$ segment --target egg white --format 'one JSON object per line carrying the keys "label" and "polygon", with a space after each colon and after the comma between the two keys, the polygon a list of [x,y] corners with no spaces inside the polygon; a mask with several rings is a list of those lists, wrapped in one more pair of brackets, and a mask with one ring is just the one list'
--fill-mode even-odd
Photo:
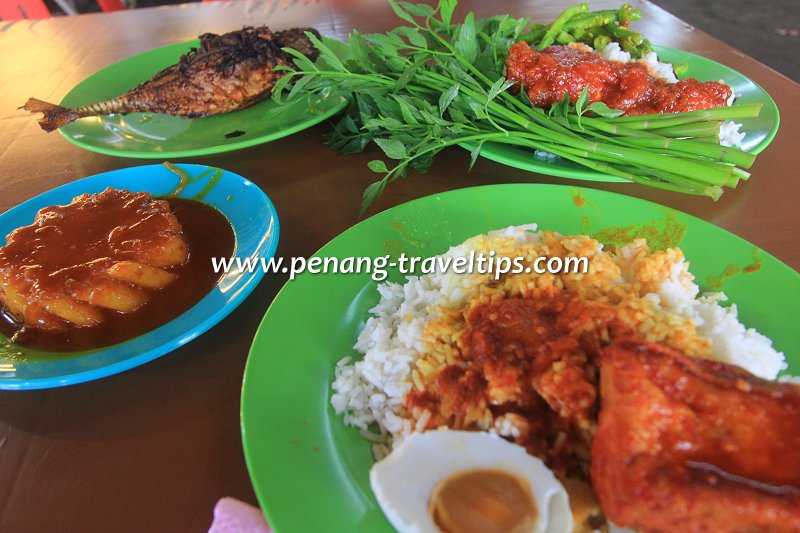
{"label": "egg white", "polygon": [[528,454],[523,447],[511,443],[496,435],[480,432],[443,430],[411,434],[389,456],[374,465],[370,472],[371,487],[387,519],[401,533],[440,533],[428,510],[429,499],[433,490],[442,480],[460,471],[480,469],[493,469],[505,471],[527,480],[538,509],[538,517],[533,533],[568,533],[572,531],[572,516],[567,493],[563,486],[541,460]]}

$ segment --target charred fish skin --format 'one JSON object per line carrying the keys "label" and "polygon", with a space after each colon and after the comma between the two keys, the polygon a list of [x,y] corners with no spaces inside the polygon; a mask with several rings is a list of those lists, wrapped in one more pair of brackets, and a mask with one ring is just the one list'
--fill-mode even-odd
{"label": "charred fish skin", "polygon": [[80,118],[117,113],[147,112],[194,118],[236,111],[251,106],[269,95],[272,88],[284,72],[274,70],[278,66],[293,66],[291,56],[281,49],[285,47],[294,48],[315,61],[319,53],[305,32],[310,32],[319,38],[319,33],[312,28],[297,28],[274,33],[265,26],[256,28],[250,27],[220,35],[209,33],[199,36],[200,44],[181,57],[179,62],[161,71],[128,92],[109,100],[75,108],[67,108],[32,98],[21,108],[32,113],[44,113],[38,124],[46,131],[53,131]]}
{"label": "charred fish skin", "polygon": [[[313,28],[294,28],[292,29],[280,31],[275,34],[275,39],[281,48],[291,48],[297,50],[315,62],[320,53],[318,49],[314,47],[311,41],[305,33],[312,33],[317,39],[321,39],[321,36],[317,30]],[[286,59],[290,60],[288,53]]]}

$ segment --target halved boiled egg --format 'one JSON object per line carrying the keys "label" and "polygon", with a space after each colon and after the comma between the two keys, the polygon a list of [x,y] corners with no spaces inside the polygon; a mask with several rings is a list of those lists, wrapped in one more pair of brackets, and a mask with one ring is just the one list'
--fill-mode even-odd
{"label": "halved boiled egg", "polygon": [[371,487],[386,517],[400,533],[520,533],[524,532],[547,533],[567,533],[572,531],[572,515],[566,490],[556,477],[539,459],[528,454],[523,447],[511,443],[493,434],[477,432],[444,430],[411,434],[389,456],[374,465],[370,472]]}

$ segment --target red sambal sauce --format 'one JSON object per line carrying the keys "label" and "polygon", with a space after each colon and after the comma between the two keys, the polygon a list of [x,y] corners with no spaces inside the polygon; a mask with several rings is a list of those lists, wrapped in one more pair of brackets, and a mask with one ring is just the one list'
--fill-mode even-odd
{"label": "red sambal sauce", "polygon": [[521,84],[534,106],[546,108],[562,100],[565,93],[569,93],[573,105],[584,88],[588,87],[589,102],[603,102],[610,108],[624,111],[626,115],[638,115],[695,111],[726,106],[732,92],[731,87],[719,82],[701,82],[693,78],[684,79],[674,83],[651,77],[643,64],[636,62],[623,63],[603,59],[600,55],[561,45],[551,46],[539,52],[533,49],[525,41],[511,45],[506,63],[508,80]]}
{"label": "red sambal sauce", "polygon": [[600,351],[615,337],[629,333],[629,329],[620,323],[611,307],[599,303],[582,301],[566,292],[557,290],[531,298],[510,298],[474,305],[466,315],[467,327],[458,340],[460,355],[454,363],[445,367],[423,390],[413,389],[405,396],[408,409],[420,408],[432,413],[426,427],[433,428],[443,425],[456,429],[482,429],[474,418],[474,413],[489,410],[493,418],[512,415],[520,434],[512,439],[559,473],[580,476],[588,461],[589,443],[595,426],[597,413],[597,368],[595,362]]}

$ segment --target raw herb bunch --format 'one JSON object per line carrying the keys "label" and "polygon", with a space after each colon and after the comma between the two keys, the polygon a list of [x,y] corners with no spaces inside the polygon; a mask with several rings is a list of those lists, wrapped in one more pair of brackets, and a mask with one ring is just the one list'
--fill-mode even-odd
{"label": "raw herb bunch", "polygon": [[522,38],[531,21],[506,15],[477,19],[470,12],[461,24],[451,23],[457,0],[440,0],[438,7],[388,0],[396,15],[409,24],[382,34],[351,33],[346,43],[308,35],[321,52],[316,64],[295,50],[285,49],[294,56],[296,68],[280,79],[273,90],[273,100],[285,106],[311,95],[350,98],[349,108],[325,140],[342,154],[361,152],[371,141],[378,145],[392,164],[379,160],[370,161],[369,168],[383,177],[363,191],[362,214],[393,180],[407,175],[409,167],[421,173],[429,169],[436,153],[451,145],[471,146],[471,169],[485,142],[509,144],[528,149],[548,152],[596,171],[667,190],[719,198],[724,186],[733,186],[750,175],[742,169],[752,165],[755,156],[739,150],[720,146],[715,142],[720,120],[757,116],[761,105],[739,106],[687,113],[614,118],[621,114],[600,103],[587,104],[588,94],[584,91],[573,106],[567,98],[548,112],[531,106],[523,90],[517,96],[509,92],[513,84],[504,75],[508,46]]}

